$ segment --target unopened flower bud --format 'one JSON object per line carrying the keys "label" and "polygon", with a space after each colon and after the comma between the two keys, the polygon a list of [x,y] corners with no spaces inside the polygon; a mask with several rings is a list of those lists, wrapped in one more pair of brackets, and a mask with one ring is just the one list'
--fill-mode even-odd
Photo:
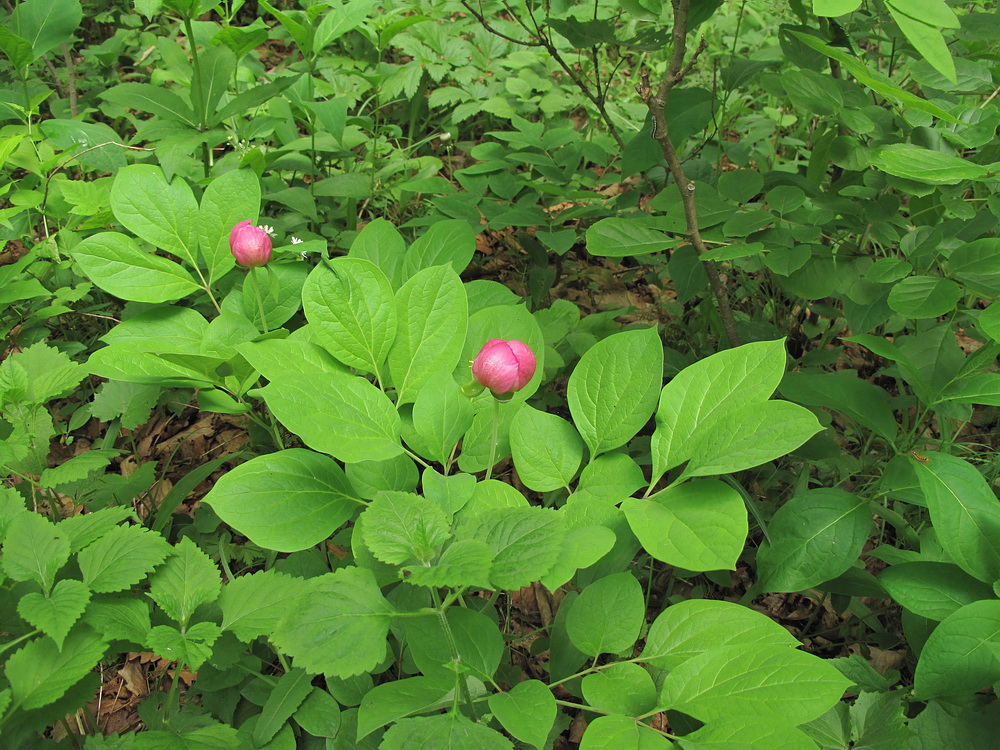
{"label": "unopened flower bud", "polygon": [[536,359],[530,348],[519,340],[508,340],[492,339],[485,344],[473,362],[472,371],[475,381],[492,391],[495,396],[502,397],[520,390],[530,381],[536,370]]}
{"label": "unopened flower bud", "polygon": [[230,234],[230,247],[233,255],[240,266],[251,268],[264,266],[270,261],[272,252],[272,242],[270,236],[262,228],[252,225],[248,219],[235,225]]}

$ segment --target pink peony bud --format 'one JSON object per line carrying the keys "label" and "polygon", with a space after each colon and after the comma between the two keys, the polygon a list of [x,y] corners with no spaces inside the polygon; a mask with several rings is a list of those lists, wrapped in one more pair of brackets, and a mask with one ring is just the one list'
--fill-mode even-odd
{"label": "pink peony bud", "polygon": [[253,226],[248,219],[235,225],[230,234],[230,247],[233,255],[240,266],[251,268],[264,266],[270,261],[272,252],[272,244],[270,236],[261,227]]}
{"label": "pink peony bud", "polygon": [[485,344],[473,362],[472,369],[474,379],[481,385],[489,389],[498,397],[521,390],[531,380],[536,368],[536,359],[530,348],[519,340],[508,340],[492,339]]}

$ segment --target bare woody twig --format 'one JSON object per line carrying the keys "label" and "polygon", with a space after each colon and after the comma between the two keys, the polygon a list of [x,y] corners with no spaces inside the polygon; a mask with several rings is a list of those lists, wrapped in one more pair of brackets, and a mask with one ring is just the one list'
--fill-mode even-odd
{"label": "bare woody twig", "polygon": [[[708,250],[700,234],[695,196],[696,185],[687,178],[669,134],[665,117],[665,107],[672,89],[681,82],[692,69],[706,44],[703,38],[689,60],[685,63],[687,52],[686,40],[690,0],[671,0],[673,11],[673,49],[668,68],[654,93],[647,73],[643,73],[641,82],[636,89],[647,106],[653,121],[653,136],[659,144],[678,189],[683,205],[688,238],[699,255],[705,254]],[[739,343],[728,295],[713,261],[703,260],[729,345],[735,348]]]}

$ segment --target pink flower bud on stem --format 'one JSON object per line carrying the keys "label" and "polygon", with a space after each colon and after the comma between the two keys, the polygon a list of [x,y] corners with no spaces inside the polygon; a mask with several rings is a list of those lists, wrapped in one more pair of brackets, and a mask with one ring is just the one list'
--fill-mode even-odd
{"label": "pink flower bud on stem", "polygon": [[231,251],[238,264],[243,267],[252,268],[264,266],[270,261],[272,252],[272,242],[270,237],[261,227],[253,226],[248,219],[235,225],[230,234],[229,238]]}

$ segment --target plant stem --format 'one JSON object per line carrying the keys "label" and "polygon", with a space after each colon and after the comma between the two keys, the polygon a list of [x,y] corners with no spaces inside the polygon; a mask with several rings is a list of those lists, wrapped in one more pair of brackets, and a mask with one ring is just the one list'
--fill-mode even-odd
{"label": "plant stem", "polygon": [[264,334],[268,333],[268,329],[264,307],[262,301],[257,274],[257,267],[251,267],[250,274],[258,306],[262,331]]}
{"label": "plant stem", "polygon": [[[680,194],[684,210],[688,238],[700,256],[709,250],[700,234],[695,196],[695,184],[687,178],[669,133],[665,116],[665,108],[671,91],[691,70],[705,46],[704,37],[689,61],[683,62],[687,52],[686,41],[690,0],[671,0],[673,11],[673,51],[668,68],[655,92],[650,84],[648,73],[643,73],[641,82],[637,89],[640,96],[646,104],[653,120],[653,136],[660,146]],[[727,293],[714,262],[705,260],[703,264],[709,279],[729,345],[734,348],[740,344],[736,330]]]}
{"label": "plant stem", "polygon": [[[189,48],[192,59],[193,73],[191,87],[193,103],[195,110],[196,124],[199,132],[203,132],[207,116],[202,88],[201,70],[197,47],[194,37],[192,22],[190,17],[185,16],[183,20]],[[209,178],[211,169],[209,149],[207,143],[202,142],[202,154],[204,176]]]}
{"label": "plant stem", "polygon": [[493,420],[490,444],[490,450],[487,468],[485,478],[487,481],[491,478],[493,466],[496,460],[496,455],[498,439],[500,415],[499,413],[500,405],[498,400],[494,397],[492,400],[492,414]]}

